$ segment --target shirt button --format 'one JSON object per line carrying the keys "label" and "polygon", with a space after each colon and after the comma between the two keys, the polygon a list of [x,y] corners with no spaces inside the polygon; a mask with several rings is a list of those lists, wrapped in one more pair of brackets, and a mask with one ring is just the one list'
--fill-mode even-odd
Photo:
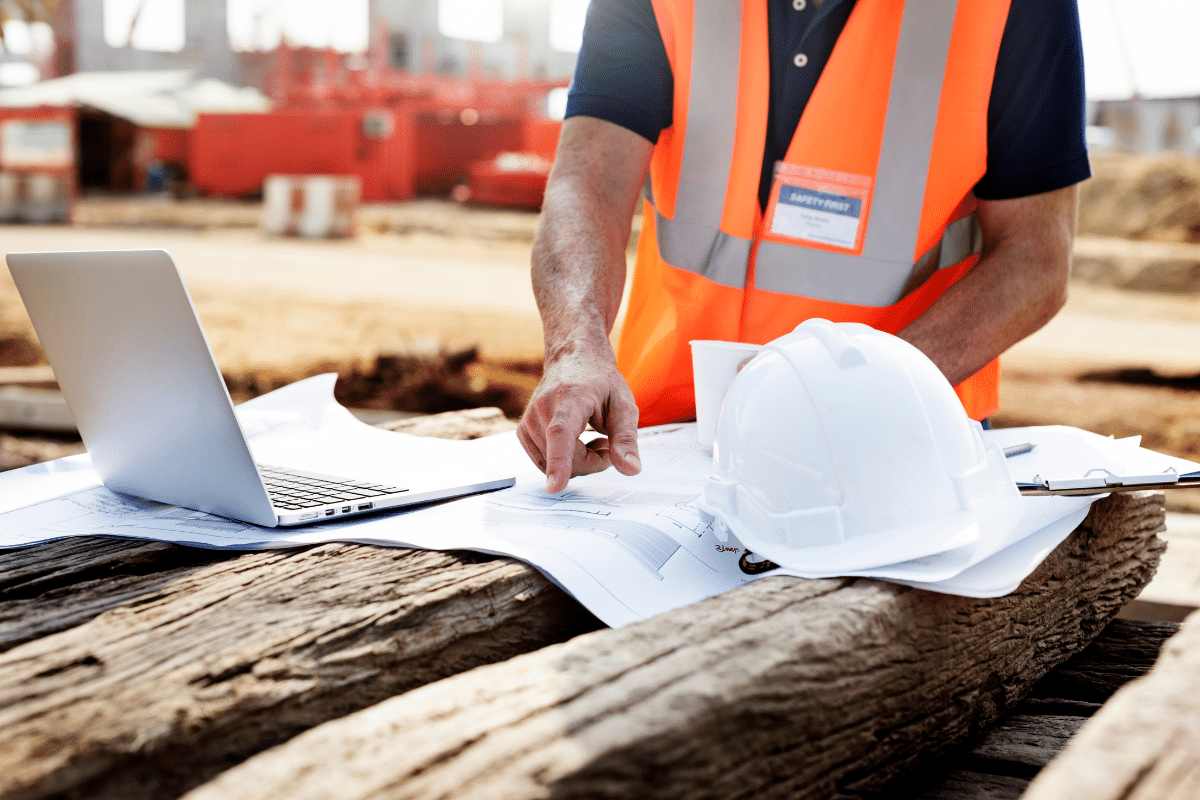
{"label": "shirt button", "polygon": [[808,58],[806,54],[802,53],[798,53],[794,58],[793,62],[796,67],[801,68],[805,67],[808,62]]}
{"label": "shirt button", "polygon": [[806,8],[807,4],[807,0],[793,0],[792,4],[795,11],[802,11]]}

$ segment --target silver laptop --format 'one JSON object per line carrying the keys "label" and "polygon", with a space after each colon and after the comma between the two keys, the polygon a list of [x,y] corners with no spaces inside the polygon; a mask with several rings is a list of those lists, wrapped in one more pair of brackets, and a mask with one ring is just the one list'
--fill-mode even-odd
{"label": "silver laptop", "polygon": [[515,478],[487,476],[461,483],[425,477],[398,486],[256,464],[235,414],[232,403],[174,259],[164,250],[16,253],[7,255],[8,265],[94,466],[106,486],[114,491],[266,526],[307,524],[511,486]]}

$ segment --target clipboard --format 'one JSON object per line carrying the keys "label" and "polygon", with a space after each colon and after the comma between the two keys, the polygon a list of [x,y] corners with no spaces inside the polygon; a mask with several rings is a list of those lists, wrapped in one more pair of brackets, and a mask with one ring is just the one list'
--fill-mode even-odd
{"label": "clipboard", "polygon": [[1120,476],[1102,468],[1089,470],[1083,477],[1063,479],[1043,479],[1039,474],[1030,482],[1017,482],[1017,487],[1022,495],[1030,496],[1073,495],[1087,495],[1118,492],[1200,487],[1200,471],[1180,474],[1172,468],[1163,473],[1143,475]]}

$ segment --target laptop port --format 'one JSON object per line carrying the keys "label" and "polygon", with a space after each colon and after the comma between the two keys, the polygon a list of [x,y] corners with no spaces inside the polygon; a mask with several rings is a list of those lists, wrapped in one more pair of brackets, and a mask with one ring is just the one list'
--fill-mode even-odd
{"label": "laptop port", "polygon": [[352,506],[345,506],[341,508],[341,513],[348,513],[352,510]]}
{"label": "laptop port", "polygon": [[336,509],[328,509],[324,512],[326,516],[331,516],[335,514],[336,513]]}
{"label": "laptop port", "polygon": [[361,504],[357,507],[359,511],[368,510],[372,508],[374,504],[370,502]]}

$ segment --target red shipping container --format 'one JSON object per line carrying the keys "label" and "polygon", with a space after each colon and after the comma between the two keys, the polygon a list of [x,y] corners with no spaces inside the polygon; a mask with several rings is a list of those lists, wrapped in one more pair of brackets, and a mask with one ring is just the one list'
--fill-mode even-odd
{"label": "red shipping container", "polygon": [[266,176],[273,173],[312,174],[350,174],[356,172],[354,145],[357,134],[357,115],[350,112],[321,113],[305,112],[275,112],[267,114],[200,114],[191,137],[191,179],[204,192],[221,195],[245,195],[259,191]]}
{"label": "red shipping container", "polygon": [[526,136],[525,119],[513,110],[476,109],[432,100],[401,101],[386,108],[283,110],[260,114],[201,114],[190,136],[190,179],[201,191],[213,195],[242,196],[258,192],[268,174],[306,174],[355,175],[361,179],[363,200],[407,200],[417,194],[445,194],[466,178],[471,163],[493,159],[502,152],[522,150]]}
{"label": "red shipping container", "polygon": [[489,161],[473,163],[470,167],[467,199],[474,204],[488,205],[536,210],[541,207],[551,164],[549,160],[533,153],[504,153]]}
{"label": "red shipping container", "polygon": [[191,135],[190,152],[191,181],[202,191],[211,195],[242,196],[258,192],[268,174],[356,175],[362,182],[364,200],[408,199],[413,193],[410,159],[402,143],[411,138],[403,113],[396,110],[347,110],[276,111],[264,114],[201,114]]}
{"label": "red shipping container", "polygon": [[501,112],[451,106],[423,105],[413,112],[413,150],[415,191],[422,194],[445,194],[468,177],[468,171],[473,163],[491,160],[503,152],[520,150],[523,142],[523,119],[512,112]]}

